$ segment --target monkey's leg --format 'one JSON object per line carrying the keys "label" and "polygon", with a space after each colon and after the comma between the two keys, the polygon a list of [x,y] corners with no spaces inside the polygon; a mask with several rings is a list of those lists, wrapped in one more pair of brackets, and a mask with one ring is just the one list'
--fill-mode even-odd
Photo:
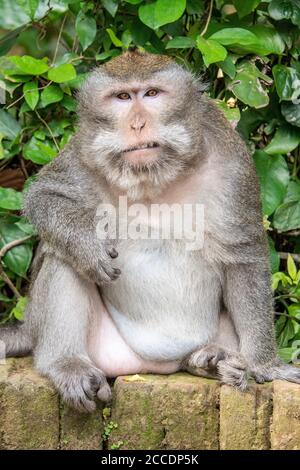
{"label": "monkey's leg", "polygon": [[65,401],[75,408],[84,411],[93,411],[96,406],[94,400],[97,396],[102,401],[110,399],[111,391],[103,372],[94,365],[87,354],[87,342],[89,322],[99,307],[100,297],[95,284],[86,280],[75,272],[71,267],[55,257],[46,256],[43,264],[33,286],[31,297],[29,323],[36,339],[36,347],[34,353],[35,365],[40,372],[50,378]]}
{"label": "monkey's leg", "polygon": [[262,266],[262,262],[253,263],[230,266],[226,267],[226,280],[224,300],[234,324],[235,329],[239,338],[241,355],[245,359],[250,375],[254,377],[257,382],[270,381],[276,379],[282,379],[297,383],[300,383],[300,369],[296,367],[283,363],[277,356],[274,330],[272,294],[270,287],[269,272],[267,267]]}
{"label": "monkey's leg", "polygon": [[237,387],[244,390],[247,386],[247,380],[246,365],[238,351],[238,339],[232,322],[227,312],[222,312],[220,316],[220,321],[217,335],[214,341],[191,354],[187,359],[185,363],[185,369],[195,375],[218,379],[223,382]]}
{"label": "monkey's leg", "polygon": [[31,337],[24,324],[17,324],[19,325],[5,326],[0,327],[0,342],[4,342],[4,352],[6,357],[19,357],[24,356],[30,353],[32,349],[32,342]]}

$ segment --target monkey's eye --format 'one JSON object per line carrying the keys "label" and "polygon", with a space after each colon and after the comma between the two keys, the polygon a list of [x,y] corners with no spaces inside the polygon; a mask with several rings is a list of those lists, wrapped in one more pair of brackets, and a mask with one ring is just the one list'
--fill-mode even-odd
{"label": "monkey's eye", "polygon": [[158,95],[158,90],[154,89],[152,89],[148,90],[145,94],[145,96],[147,96],[154,97]]}
{"label": "monkey's eye", "polygon": [[123,100],[128,100],[130,99],[130,95],[128,93],[124,92],[120,93],[117,96],[118,99]]}

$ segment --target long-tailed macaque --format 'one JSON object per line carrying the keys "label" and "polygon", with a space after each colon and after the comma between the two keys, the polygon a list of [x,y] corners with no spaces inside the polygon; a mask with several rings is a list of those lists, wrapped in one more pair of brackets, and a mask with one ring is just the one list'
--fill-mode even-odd
{"label": "long-tailed macaque", "polygon": [[[24,213],[37,228],[41,241],[36,257],[29,303],[23,324],[0,328],[0,340],[5,342],[8,357],[33,352],[36,369],[51,379],[65,400],[76,408],[90,411],[95,408],[95,399],[109,400],[111,392],[106,378],[125,374],[148,373],[168,374],[181,370],[218,379],[243,389],[250,375],[258,382],[282,379],[300,383],[300,370],[293,366],[282,363],[277,356],[274,334],[272,297],[266,239],[262,223],[258,184],[252,160],[243,142],[213,103],[204,96],[199,81],[169,57],[130,51],[93,70],[79,94],[79,125],[75,136],[55,160],[40,171],[37,181],[32,184],[26,198]],[[138,203],[147,209],[154,205],[201,205],[204,209],[203,238],[200,249],[187,249],[186,239],[151,237],[146,238],[110,236],[111,211],[98,215],[98,206],[116,207],[117,217],[120,197],[127,198],[128,209]],[[107,235],[100,237],[97,228],[103,217],[107,222]]]}

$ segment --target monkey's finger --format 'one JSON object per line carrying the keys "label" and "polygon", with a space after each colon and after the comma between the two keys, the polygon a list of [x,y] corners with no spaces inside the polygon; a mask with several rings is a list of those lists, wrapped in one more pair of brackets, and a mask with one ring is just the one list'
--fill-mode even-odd
{"label": "monkey's finger", "polygon": [[118,253],[116,249],[114,247],[112,248],[107,248],[107,250],[106,250],[108,255],[112,258],[114,259],[118,257]]}
{"label": "monkey's finger", "polygon": [[109,276],[110,280],[115,280],[120,276],[121,272],[122,271],[118,268],[110,268],[102,267],[103,270],[106,275]]}

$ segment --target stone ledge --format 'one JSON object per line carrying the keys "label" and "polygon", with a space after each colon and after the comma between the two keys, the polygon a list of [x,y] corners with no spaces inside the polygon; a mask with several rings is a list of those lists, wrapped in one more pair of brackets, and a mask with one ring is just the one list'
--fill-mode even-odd
{"label": "stone ledge", "polygon": [[113,399],[110,409],[101,407],[92,415],[81,414],[72,410],[62,403],[50,383],[35,372],[30,358],[6,360],[6,364],[0,364],[0,449],[125,449],[188,449],[192,450],[209,449],[279,449],[283,450],[300,449],[300,386],[280,381],[264,385],[252,384],[246,392],[240,392],[212,380],[195,377],[185,373],[180,373],[169,376],[151,375],[120,377],[115,381]]}

